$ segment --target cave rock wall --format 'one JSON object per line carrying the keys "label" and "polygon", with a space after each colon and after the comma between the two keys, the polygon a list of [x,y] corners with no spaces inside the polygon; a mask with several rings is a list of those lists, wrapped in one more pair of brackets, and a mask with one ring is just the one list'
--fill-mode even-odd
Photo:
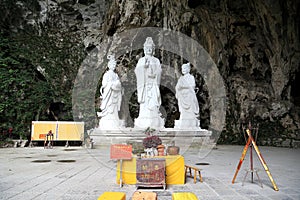
{"label": "cave rock wall", "polygon": [[[115,0],[111,1],[85,0],[46,0],[48,1],[38,1],[39,8],[33,13],[18,3],[18,7],[24,11],[24,18],[20,21],[11,21],[11,29],[15,30],[23,26],[25,22],[41,32],[47,32],[46,26],[53,26],[59,24],[61,29],[67,29],[77,33],[85,47],[87,52],[102,44],[103,38],[111,37],[128,29],[142,27],[158,27],[182,32],[199,42],[211,56],[218,68],[225,82],[227,95],[226,124],[219,139],[219,143],[244,144],[243,128],[251,122],[253,126],[259,127],[258,143],[262,145],[269,145],[289,147],[300,147],[299,93],[296,88],[299,82],[300,24],[299,19],[300,7],[299,2],[291,0],[243,0],[239,1],[229,0],[206,0],[202,1],[192,0],[175,0],[171,1],[163,0],[150,0],[146,1],[132,0]],[[198,98],[203,100],[201,106],[206,108],[201,110],[201,121],[205,129],[209,124],[209,96],[205,95]],[[128,63],[135,64],[130,60],[136,56],[129,53],[131,56],[124,56],[122,62],[119,59],[120,73],[124,73]],[[184,60],[175,57],[176,64],[171,63],[175,59],[169,59],[170,65],[180,66]],[[165,59],[170,55],[159,52],[159,59]],[[200,83],[205,90],[205,83]],[[170,100],[165,102],[174,102],[174,98]],[[137,55],[143,52],[132,52]]]}

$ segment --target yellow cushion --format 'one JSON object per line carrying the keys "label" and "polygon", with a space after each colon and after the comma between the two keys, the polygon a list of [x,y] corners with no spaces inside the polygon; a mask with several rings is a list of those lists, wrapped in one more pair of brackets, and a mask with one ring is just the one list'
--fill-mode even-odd
{"label": "yellow cushion", "polygon": [[99,195],[98,200],[126,200],[126,194],[122,192],[104,192],[100,197]]}
{"label": "yellow cushion", "polygon": [[172,196],[172,200],[198,200],[198,199],[195,194],[188,192],[180,192],[176,193],[173,193]]}

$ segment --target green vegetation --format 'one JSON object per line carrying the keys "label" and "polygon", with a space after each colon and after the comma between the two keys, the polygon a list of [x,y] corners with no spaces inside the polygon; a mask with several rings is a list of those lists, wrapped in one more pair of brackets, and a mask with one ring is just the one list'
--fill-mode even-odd
{"label": "green vegetation", "polygon": [[77,43],[76,33],[63,33],[53,29],[39,34],[33,32],[23,33],[9,34],[3,31],[0,32],[0,100],[0,122],[1,134],[10,127],[13,128],[13,134],[14,138],[24,138],[29,137],[30,133],[31,121],[36,120],[53,120],[53,114],[49,113],[50,104],[59,102],[63,104],[63,114],[59,113],[57,120],[73,120],[71,111],[72,105],[71,96],[73,84],[79,67],[84,55],[84,49],[81,45]]}

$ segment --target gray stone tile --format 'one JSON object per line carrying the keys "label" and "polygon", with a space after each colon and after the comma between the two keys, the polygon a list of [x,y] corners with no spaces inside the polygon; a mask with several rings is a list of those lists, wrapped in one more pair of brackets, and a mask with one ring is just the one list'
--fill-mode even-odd
{"label": "gray stone tile", "polygon": [[221,200],[224,198],[217,196],[203,196],[199,195],[201,196],[197,196],[199,200]]}
{"label": "gray stone tile", "polygon": [[[0,199],[9,199],[13,200],[22,199],[55,199],[97,199],[104,191],[118,191],[125,192],[128,200],[136,189],[135,185],[124,185],[121,189],[116,182],[116,162],[109,159],[109,149],[86,149],[78,147],[74,147],[75,151],[65,151],[64,148],[58,147],[50,150],[46,150],[42,148],[32,148],[0,149],[0,195]],[[186,184],[182,185],[168,185],[167,191],[157,191],[159,199],[171,199],[172,192],[192,192],[197,195],[199,199],[217,200],[222,199],[239,199],[296,200],[300,199],[299,189],[300,177],[299,173],[296,173],[300,167],[298,159],[300,150],[296,149],[288,149],[264,147],[260,151],[265,155],[266,160],[279,189],[278,192],[274,190],[269,178],[263,169],[259,173],[263,183],[262,189],[257,182],[251,183],[248,179],[242,187],[242,181],[245,169],[249,165],[243,165],[237,177],[235,184],[230,183],[234,173],[243,148],[242,146],[218,146],[218,149],[212,151],[205,159],[210,165],[203,167],[202,175],[205,182],[193,184],[193,178],[188,178]],[[194,155],[185,154],[187,160],[192,163],[203,162]],[[30,161],[40,159],[51,159],[50,163],[33,163]],[[59,163],[56,161],[64,159],[75,159],[76,163]],[[281,169],[288,169],[288,172]],[[260,166],[257,162],[256,167]]]}
{"label": "gray stone tile", "polygon": [[300,198],[300,194],[296,194],[294,195],[287,195],[290,197],[294,200],[299,200]]}
{"label": "gray stone tile", "polygon": [[272,195],[268,196],[270,199],[275,200],[295,200],[291,197],[286,195],[280,194],[278,195]]}
{"label": "gray stone tile", "polygon": [[245,197],[248,198],[250,200],[263,200],[270,199],[264,196],[258,195],[249,195]]}
{"label": "gray stone tile", "polygon": [[227,195],[223,196],[224,195],[221,196],[223,200],[241,200],[248,199],[246,197],[235,195]]}
{"label": "gray stone tile", "polygon": [[233,190],[225,189],[221,189],[223,190],[217,189],[219,190],[214,190],[214,192],[215,192],[220,196],[229,196],[235,194],[236,196],[240,195]]}

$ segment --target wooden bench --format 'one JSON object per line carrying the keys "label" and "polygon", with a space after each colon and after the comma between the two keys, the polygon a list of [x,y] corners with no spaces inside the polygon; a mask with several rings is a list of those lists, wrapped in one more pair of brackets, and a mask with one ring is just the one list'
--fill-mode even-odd
{"label": "wooden bench", "polygon": [[190,175],[188,176],[193,177],[192,174],[192,168],[194,171],[194,183],[196,183],[197,174],[199,174],[200,182],[204,182],[203,181],[201,173],[201,169],[198,168],[193,166],[187,165],[185,165],[185,176],[187,176],[187,171],[189,170]]}

